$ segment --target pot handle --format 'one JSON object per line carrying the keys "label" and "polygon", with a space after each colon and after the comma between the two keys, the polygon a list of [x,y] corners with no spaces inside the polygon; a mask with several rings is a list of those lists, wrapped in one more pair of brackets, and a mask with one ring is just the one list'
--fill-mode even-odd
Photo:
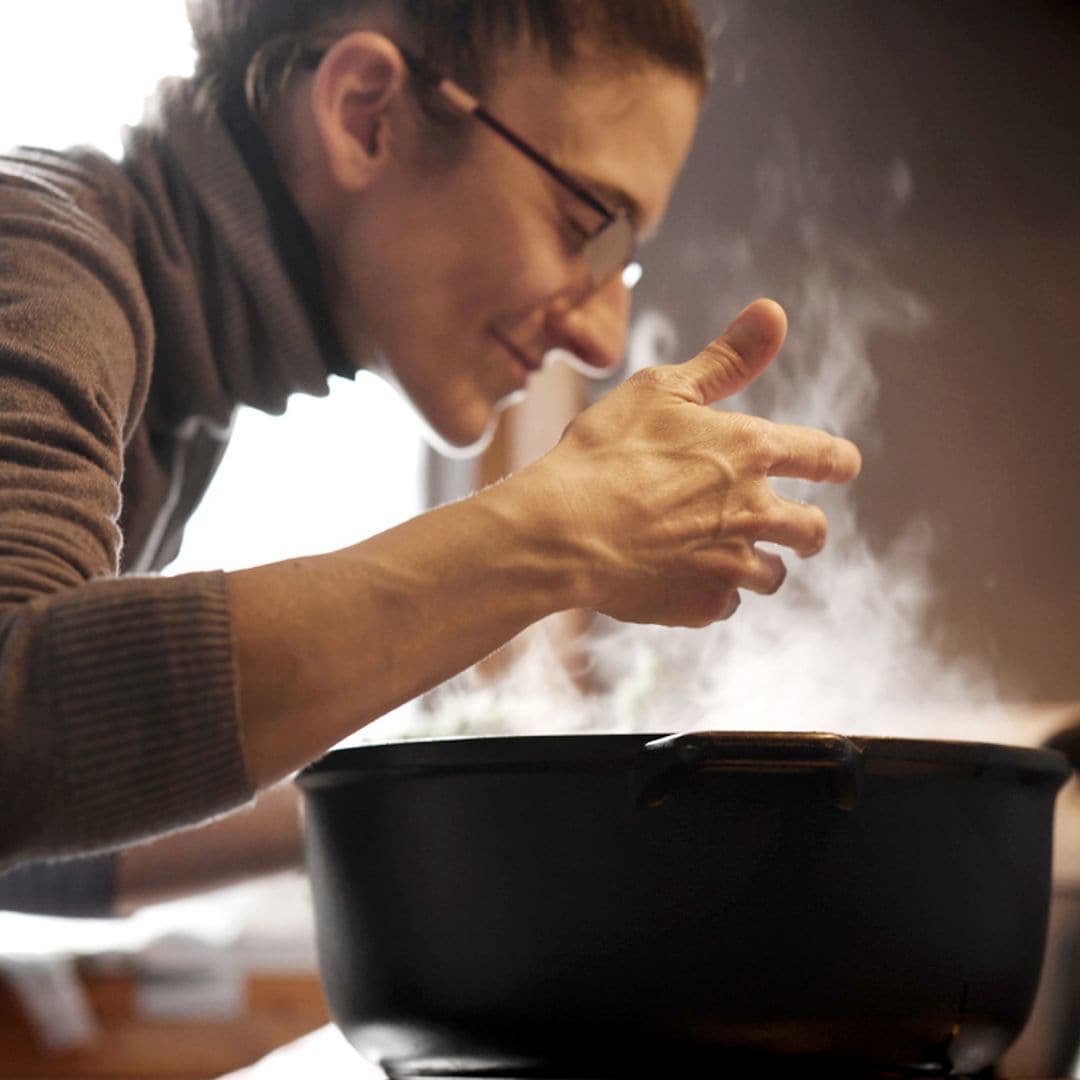
{"label": "pot handle", "polygon": [[843,736],[825,733],[741,732],[702,731],[676,734],[650,741],[639,751],[633,774],[635,802],[639,805],[654,807],[663,802],[671,790],[685,782],[691,775],[751,771],[771,773],[819,773],[825,782],[830,802],[839,809],[849,811],[855,808],[861,786],[862,766],[860,752],[853,741]]}

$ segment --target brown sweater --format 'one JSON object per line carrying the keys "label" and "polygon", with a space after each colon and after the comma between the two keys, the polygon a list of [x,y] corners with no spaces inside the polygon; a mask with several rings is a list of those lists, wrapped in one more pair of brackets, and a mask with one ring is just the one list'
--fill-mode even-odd
{"label": "brown sweater", "polygon": [[223,573],[152,577],[177,552],[183,528],[222,457],[234,409],[242,403],[281,413],[291,392],[325,394],[329,372],[346,373],[321,309],[311,242],[277,179],[267,173],[265,148],[236,120],[227,125],[191,85],[175,80],[162,85],[152,115],[127,133],[125,158],[118,164],[93,151],[21,152],[0,158],[0,792],[0,867],[29,858],[109,848],[222,812],[252,797],[240,735],[228,595]]}

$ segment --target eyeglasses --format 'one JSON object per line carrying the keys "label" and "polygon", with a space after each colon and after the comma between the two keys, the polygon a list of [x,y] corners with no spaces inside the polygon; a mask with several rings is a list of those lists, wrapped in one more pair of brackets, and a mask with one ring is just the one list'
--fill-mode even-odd
{"label": "eyeglasses", "polygon": [[589,273],[590,289],[597,289],[619,273],[629,288],[640,278],[640,270],[634,275],[624,273],[634,260],[637,243],[636,231],[630,217],[621,209],[611,209],[541,152],[495,117],[466,90],[435,69],[432,65],[398,45],[399,50],[411,74],[439,95],[451,108],[484,124],[543,170],[602,219],[595,229],[587,230],[575,221],[572,225],[582,238],[580,250]]}
{"label": "eyeglasses", "polygon": [[[632,220],[623,208],[612,209],[522,137],[510,129],[484,107],[469,92],[440,72],[426,60],[395,43],[412,76],[439,95],[453,110],[481,122],[538,166],[602,219],[596,228],[588,230],[572,219],[570,224],[581,237],[581,251],[589,276],[589,288],[594,291],[621,273],[625,285],[631,289],[641,277],[641,269],[634,261],[637,245],[637,234]],[[298,59],[309,68],[317,67],[326,53],[326,48],[312,48],[303,51]]]}

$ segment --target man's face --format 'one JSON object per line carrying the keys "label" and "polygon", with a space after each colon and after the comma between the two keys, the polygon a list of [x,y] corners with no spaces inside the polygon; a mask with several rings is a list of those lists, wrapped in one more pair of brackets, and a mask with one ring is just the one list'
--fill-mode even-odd
{"label": "man's face", "polygon": [[[431,155],[408,143],[431,135],[422,119],[402,133],[392,163],[356,201],[332,244],[332,302],[346,339],[362,340],[377,350],[386,369],[442,441],[457,449],[478,444],[490,432],[500,409],[520,395],[548,352],[561,348],[599,370],[613,367],[622,357],[630,307],[628,292],[619,275],[590,290],[579,230],[597,225],[596,212],[498,135],[474,121],[466,153],[451,166],[432,172]],[[621,72],[607,68],[559,77],[540,56],[521,50],[507,56],[486,108],[611,207],[626,206],[643,238],[657,228],[691,143],[701,97],[692,82],[655,65]]]}

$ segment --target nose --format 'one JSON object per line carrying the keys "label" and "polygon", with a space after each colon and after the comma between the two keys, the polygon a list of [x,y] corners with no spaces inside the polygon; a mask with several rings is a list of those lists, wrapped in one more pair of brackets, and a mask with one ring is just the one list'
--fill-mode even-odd
{"label": "nose", "polygon": [[621,362],[625,349],[631,308],[630,293],[619,274],[582,298],[572,298],[565,295],[553,299],[546,308],[544,322],[544,350],[563,349],[573,354],[585,364],[600,371],[612,369]]}

